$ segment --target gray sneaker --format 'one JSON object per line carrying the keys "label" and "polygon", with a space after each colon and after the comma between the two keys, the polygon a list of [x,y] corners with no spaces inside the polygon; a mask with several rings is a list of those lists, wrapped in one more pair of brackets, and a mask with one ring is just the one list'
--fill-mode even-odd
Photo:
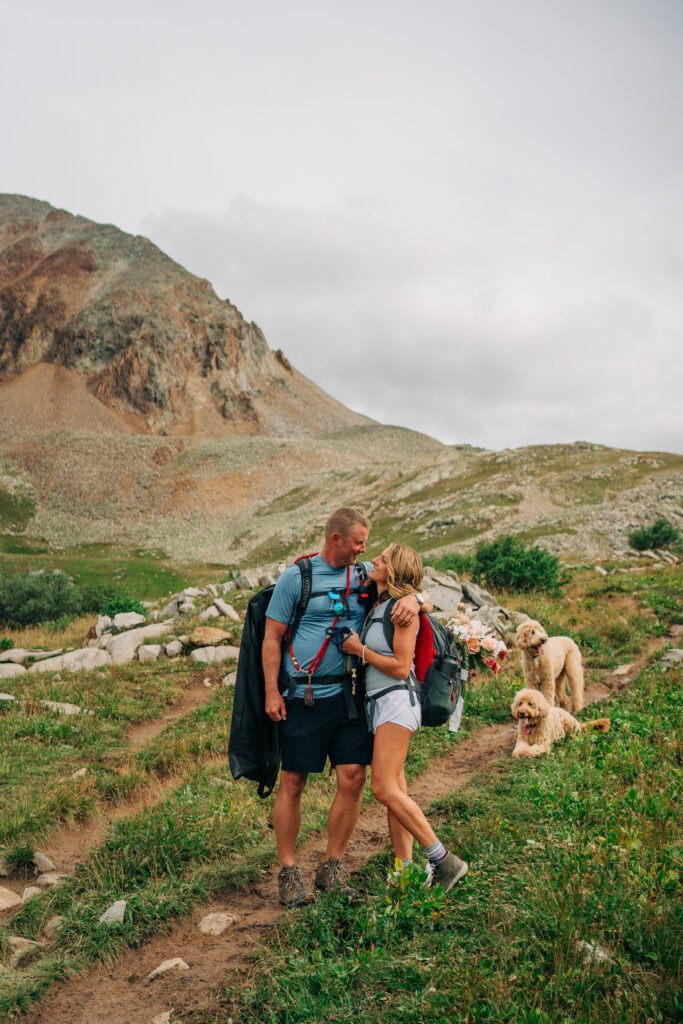
{"label": "gray sneaker", "polygon": [[280,904],[288,908],[296,907],[308,901],[309,895],[305,881],[298,865],[282,867],[278,875],[279,895]]}
{"label": "gray sneaker", "polygon": [[446,893],[468,873],[468,864],[449,852],[443,859],[433,866],[431,881],[432,886],[441,885]]}
{"label": "gray sneaker", "polygon": [[352,897],[356,895],[356,890],[348,885],[342,868],[341,860],[334,858],[329,858],[318,865],[315,876],[315,887],[322,892],[339,891],[343,896]]}

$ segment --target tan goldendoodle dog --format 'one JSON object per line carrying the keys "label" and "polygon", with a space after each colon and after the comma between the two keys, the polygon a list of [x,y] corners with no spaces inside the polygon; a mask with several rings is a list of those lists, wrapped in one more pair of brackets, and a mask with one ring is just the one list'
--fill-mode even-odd
{"label": "tan goldendoodle dog", "polygon": [[[516,631],[514,644],[522,653],[523,672],[526,685],[540,691],[551,705],[556,704],[575,713],[583,709],[584,703],[584,680],[581,653],[575,642],[567,636],[550,637],[538,621],[528,620],[520,625]],[[571,700],[567,698],[565,683],[569,689]]]}
{"label": "tan goldendoodle dog", "polygon": [[600,719],[584,723],[580,723],[564,709],[552,706],[538,690],[526,687],[516,694],[511,707],[512,715],[518,722],[517,742],[512,752],[512,757],[531,757],[550,752],[553,743],[567,735],[590,729],[603,732],[609,731],[610,725],[609,719]]}

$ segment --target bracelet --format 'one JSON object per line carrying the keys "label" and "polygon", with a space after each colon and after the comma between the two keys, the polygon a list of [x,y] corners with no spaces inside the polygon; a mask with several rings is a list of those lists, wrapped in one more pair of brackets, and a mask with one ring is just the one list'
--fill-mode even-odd
{"label": "bracelet", "polygon": [[363,645],[362,649],[361,660],[363,665],[367,664],[365,658],[366,645]]}

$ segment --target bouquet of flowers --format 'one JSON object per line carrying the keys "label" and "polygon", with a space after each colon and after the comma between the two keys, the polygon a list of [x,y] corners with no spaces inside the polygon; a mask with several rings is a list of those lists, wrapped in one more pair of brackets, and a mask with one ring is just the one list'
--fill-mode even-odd
{"label": "bouquet of flowers", "polygon": [[475,675],[477,670],[490,671],[495,675],[500,671],[501,663],[510,655],[506,645],[495,632],[476,618],[470,619],[464,610],[460,610],[445,624],[453,636],[456,648],[462,655],[463,665],[470,675]]}

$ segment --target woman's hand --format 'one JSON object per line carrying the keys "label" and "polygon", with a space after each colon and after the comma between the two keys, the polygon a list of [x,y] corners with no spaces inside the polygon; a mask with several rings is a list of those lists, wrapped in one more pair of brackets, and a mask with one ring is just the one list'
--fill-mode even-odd
{"label": "woman's hand", "polygon": [[357,633],[352,630],[349,636],[345,641],[342,648],[345,653],[360,656],[362,655],[363,646]]}

